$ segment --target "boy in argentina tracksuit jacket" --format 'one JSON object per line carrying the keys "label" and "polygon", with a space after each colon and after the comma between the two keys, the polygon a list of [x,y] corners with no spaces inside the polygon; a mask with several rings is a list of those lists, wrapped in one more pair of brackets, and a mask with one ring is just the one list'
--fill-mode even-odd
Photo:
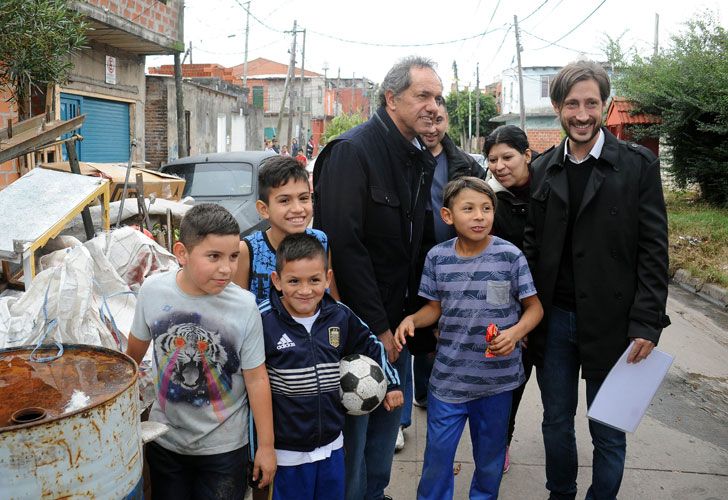
{"label": "boy in argentina tracksuit jacket", "polygon": [[272,393],[275,445],[278,467],[273,485],[272,499],[344,499],[345,475],[343,445],[345,410],[340,401],[339,385],[339,362],[345,356],[356,353],[368,356],[381,366],[388,380],[388,392],[384,404],[385,408],[394,409],[402,404],[403,399],[396,370],[388,363],[383,346],[363,322],[346,306],[336,301],[326,292],[330,276],[326,252],[316,238],[304,233],[295,233],[284,238],[277,251],[276,271],[271,276],[272,285],[270,299],[259,304],[263,325],[267,367]]}

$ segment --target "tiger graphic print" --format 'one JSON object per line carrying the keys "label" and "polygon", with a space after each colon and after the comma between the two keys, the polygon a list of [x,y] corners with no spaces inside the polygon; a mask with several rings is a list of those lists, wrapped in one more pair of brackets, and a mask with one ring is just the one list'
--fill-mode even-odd
{"label": "tiger graphic print", "polygon": [[231,379],[230,373],[224,369],[228,363],[228,354],[218,332],[207,330],[196,323],[188,323],[171,324],[166,331],[155,339],[155,355],[158,361],[158,382],[159,394],[168,401],[186,401],[198,407],[208,404],[225,396],[230,390]]}

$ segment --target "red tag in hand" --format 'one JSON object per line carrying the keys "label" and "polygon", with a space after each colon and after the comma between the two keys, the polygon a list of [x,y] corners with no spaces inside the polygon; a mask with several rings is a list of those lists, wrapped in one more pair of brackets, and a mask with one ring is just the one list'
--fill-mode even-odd
{"label": "red tag in hand", "polygon": [[[490,323],[487,328],[486,331],[485,339],[488,344],[492,342],[500,333],[498,327],[494,323]],[[491,353],[489,345],[484,353],[486,358],[496,357],[496,354]]]}

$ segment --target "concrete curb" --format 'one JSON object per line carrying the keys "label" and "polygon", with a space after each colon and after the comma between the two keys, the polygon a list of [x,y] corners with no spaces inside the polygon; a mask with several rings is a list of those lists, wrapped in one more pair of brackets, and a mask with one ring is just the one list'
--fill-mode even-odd
{"label": "concrete curb", "polygon": [[672,279],[676,284],[689,291],[698,295],[725,310],[728,310],[728,289],[712,283],[707,283],[691,274],[688,270],[682,269],[678,269],[674,274]]}

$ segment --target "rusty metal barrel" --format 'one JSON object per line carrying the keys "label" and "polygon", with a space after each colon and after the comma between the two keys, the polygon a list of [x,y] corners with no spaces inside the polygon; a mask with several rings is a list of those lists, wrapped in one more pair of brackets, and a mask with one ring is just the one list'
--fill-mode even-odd
{"label": "rusty metal barrel", "polygon": [[[0,350],[0,493],[3,499],[69,498],[142,498],[142,448],[138,408],[137,370],[134,362],[122,353],[95,346],[65,344],[63,355],[49,362],[31,361],[32,346]],[[34,359],[56,352],[38,350]]]}

